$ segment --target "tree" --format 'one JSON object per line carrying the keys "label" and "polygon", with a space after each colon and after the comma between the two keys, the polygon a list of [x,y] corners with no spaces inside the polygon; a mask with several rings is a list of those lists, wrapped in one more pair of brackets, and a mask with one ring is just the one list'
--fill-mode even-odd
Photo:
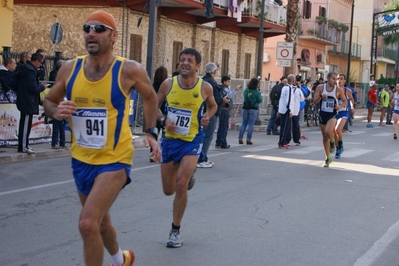
{"label": "tree", "polygon": [[287,13],[286,34],[286,39],[285,37],[286,42],[292,42],[294,43],[293,54],[293,60],[291,64],[291,67],[286,67],[285,69],[285,73],[286,75],[291,74],[295,74],[296,72],[294,68],[294,63],[296,59],[296,40],[298,29],[299,12],[299,8],[298,6],[299,0],[288,0],[287,7]]}

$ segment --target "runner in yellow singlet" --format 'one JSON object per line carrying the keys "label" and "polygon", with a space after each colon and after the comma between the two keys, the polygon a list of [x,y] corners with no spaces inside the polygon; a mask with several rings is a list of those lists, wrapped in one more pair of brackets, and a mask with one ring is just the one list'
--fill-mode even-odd
{"label": "runner in yellow singlet", "polygon": [[[201,56],[199,52],[192,48],[186,48],[179,54],[179,75],[164,81],[161,86],[158,93],[158,103],[160,108],[162,102],[166,99],[165,109],[162,113],[166,114],[165,123],[165,128],[161,142],[162,154],[161,174],[162,178],[163,190],[166,195],[175,195],[173,206],[173,218],[172,227],[166,247],[176,248],[182,246],[183,240],[180,231],[180,227],[188,199],[188,194],[187,190],[191,189],[195,181],[193,174],[196,169],[197,161],[202,149],[202,145],[204,137],[202,130],[202,126],[207,126],[211,117],[216,113],[217,106],[213,96],[213,89],[210,84],[199,78],[196,75],[201,65]],[[204,112],[204,104],[206,101],[206,112]]]}
{"label": "runner in yellow singlet", "polygon": [[[69,119],[73,137],[71,152],[73,173],[81,202],[83,207],[79,219],[79,228],[84,244],[84,257],[86,265],[103,265],[103,252],[104,246],[111,256],[114,266],[129,266],[133,264],[135,254],[130,250],[121,250],[117,241],[115,227],[112,225],[109,210],[121,189],[131,181],[129,176],[134,150],[128,121],[130,94],[133,87],[141,94],[144,100],[144,111],[146,123],[149,127],[144,139],[145,143],[153,149],[152,156],[156,162],[160,160],[160,151],[158,146],[155,125],[158,110],[152,107],[157,104],[157,98],[146,72],[142,65],[136,62],[113,55],[112,50],[118,35],[116,21],[112,15],[104,11],[96,11],[88,16],[83,26],[85,45],[89,55],[76,58],[67,62],[60,68],[55,82],[44,102],[44,107],[47,115],[54,119],[61,120],[65,118]],[[67,100],[61,101],[66,94]]]}

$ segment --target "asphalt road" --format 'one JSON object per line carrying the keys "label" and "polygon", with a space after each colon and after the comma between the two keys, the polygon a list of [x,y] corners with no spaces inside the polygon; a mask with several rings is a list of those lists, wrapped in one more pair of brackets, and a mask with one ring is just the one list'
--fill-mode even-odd
{"label": "asphalt road", "polygon": [[[210,169],[198,169],[196,173],[196,184],[189,194],[189,201],[181,228],[184,244],[180,249],[169,249],[165,247],[172,221],[172,198],[162,194],[159,165],[148,162],[148,149],[137,149],[131,175],[134,181],[123,190],[111,210],[121,247],[132,249],[136,252],[136,266],[188,265],[192,266],[279,265],[320,266],[371,265],[394,266],[399,265],[399,224],[399,181],[399,142],[392,140],[392,126],[367,129],[364,122],[356,121],[350,132],[344,134],[344,152],[340,160],[334,160],[329,169],[321,167],[324,159],[319,128],[305,128],[304,133],[310,140],[303,140],[301,146],[282,151],[277,148],[277,136],[266,136],[264,132],[255,132],[252,139],[254,145],[239,145],[237,141],[238,131],[229,131],[228,139],[233,148],[225,150],[211,148],[209,155],[215,166]],[[71,174],[70,158],[55,158],[3,164],[0,170],[0,266],[27,265],[83,265],[82,243],[77,227],[80,206]],[[112,262],[106,254],[104,264]]]}

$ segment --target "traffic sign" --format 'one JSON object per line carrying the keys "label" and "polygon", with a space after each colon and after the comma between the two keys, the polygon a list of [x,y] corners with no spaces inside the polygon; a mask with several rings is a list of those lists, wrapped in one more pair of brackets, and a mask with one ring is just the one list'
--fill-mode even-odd
{"label": "traffic sign", "polygon": [[278,60],[277,61],[277,66],[284,67],[290,67],[291,65],[291,61],[293,60],[287,59],[280,59]]}
{"label": "traffic sign", "polygon": [[52,25],[50,31],[50,36],[53,43],[53,44],[57,45],[61,42],[63,35],[63,31],[61,26],[60,23],[57,22]]}
{"label": "traffic sign", "polygon": [[291,60],[293,57],[293,43],[285,42],[278,42],[277,45],[277,54],[276,58],[278,59],[287,60]]}

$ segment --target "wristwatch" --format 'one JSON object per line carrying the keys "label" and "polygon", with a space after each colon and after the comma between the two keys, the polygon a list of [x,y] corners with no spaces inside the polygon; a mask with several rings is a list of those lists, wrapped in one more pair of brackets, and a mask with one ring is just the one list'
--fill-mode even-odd
{"label": "wristwatch", "polygon": [[158,132],[157,128],[153,127],[151,128],[147,128],[145,131],[145,133],[147,133],[151,134],[154,138],[156,140],[158,140],[158,136],[157,132]]}

